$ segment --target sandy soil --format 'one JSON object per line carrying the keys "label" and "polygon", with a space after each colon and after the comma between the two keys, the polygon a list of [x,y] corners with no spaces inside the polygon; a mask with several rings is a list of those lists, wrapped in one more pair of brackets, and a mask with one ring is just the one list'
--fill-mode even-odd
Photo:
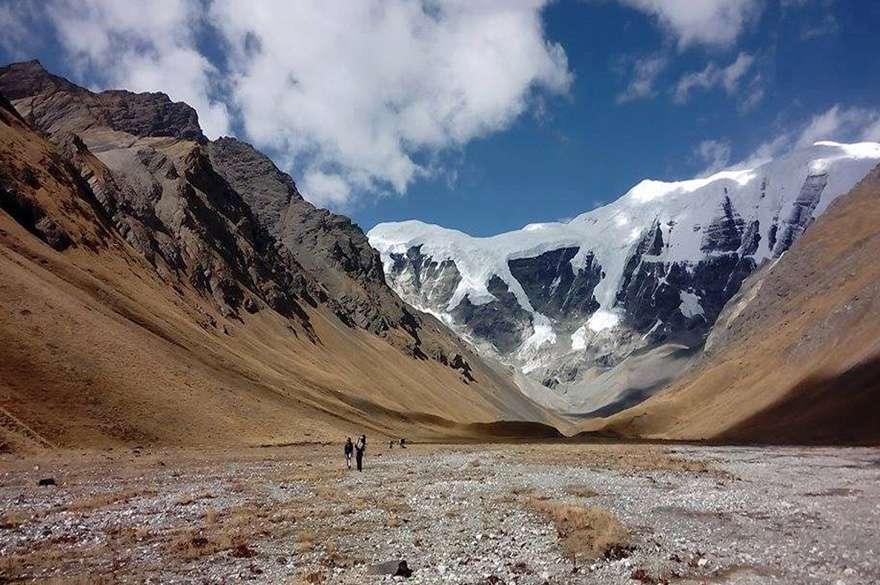
{"label": "sandy soil", "polygon": [[[405,450],[371,443],[364,473],[345,470],[338,446],[314,445],[222,451],[149,451],[138,449],[81,452],[57,451],[34,458],[3,456],[0,466],[0,582],[87,583],[145,582],[158,583],[382,583],[403,559],[414,572],[407,582],[480,584],[609,583],[728,583],[869,584],[879,580],[877,527],[880,520],[880,449],[730,448],[683,446],[549,444],[472,446],[414,445]],[[38,487],[38,480],[52,477],[58,485]]]}

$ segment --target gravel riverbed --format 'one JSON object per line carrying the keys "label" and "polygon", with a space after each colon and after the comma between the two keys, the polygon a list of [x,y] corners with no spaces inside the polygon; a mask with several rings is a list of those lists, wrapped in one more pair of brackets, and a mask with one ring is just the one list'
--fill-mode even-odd
{"label": "gravel riverbed", "polygon": [[[370,445],[364,473],[344,469],[339,446],[307,445],[222,451],[118,450],[102,452],[59,452],[32,457],[4,455],[0,460],[0,582],[93,583],[329,583],[515,584],[764,583],[851,585],[880,584],[880,449],[717,447],[662,445],[527,444],[464,446],[420,445],[389,450],[385,445]],[[409,577],[392,576],[403,559],[412,573]],[[56,485],[38,486],[39,480],[52,478]]]}

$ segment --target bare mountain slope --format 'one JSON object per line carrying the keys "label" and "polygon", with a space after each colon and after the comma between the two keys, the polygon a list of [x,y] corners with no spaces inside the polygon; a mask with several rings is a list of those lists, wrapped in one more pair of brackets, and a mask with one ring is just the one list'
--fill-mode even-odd
{"label": "bare mountain slope", "polygon": [[[292,180],[248,146],[229,139],[211,144],[200,132],[194,110],[161,94],[92,93],[47,73],[33,61],[0,69],[0,91],[11,98],[0,107],[0,339],[5,352],[0,368],[0,442],[10,449],[39,445],[97,445],[138,442],[177,444],[246,444],[326,439],[362,429],[411,436],[468,435],[510,431],[503,425],[466,426],[501,420],[542,420],[542,411],[520,394],[511,382],[486,366],[436,320],[407,308],[385,285],[380,263],[360,230],[346,219],[312,207],[297,194]],[[271,179],[268,186],[283,221],[276,223],[255,202],[259,175],[242,176],[220,159],[229,146],[244,149]],[[519,432],[553,433],[549,428],[529,427]]]}
{"label": "bare mountain slope", "polygon": [[834,203],[784,256],[748,279],[739,294],[725,307],[707,344],[707,352],[701,363],[670,388],[638,406],[607,419],[599,427],[622,435],[672,439],[711,439],[729,441],[848,443],[880,443],[880,270],[880,167],[874,169],[854,190]]}

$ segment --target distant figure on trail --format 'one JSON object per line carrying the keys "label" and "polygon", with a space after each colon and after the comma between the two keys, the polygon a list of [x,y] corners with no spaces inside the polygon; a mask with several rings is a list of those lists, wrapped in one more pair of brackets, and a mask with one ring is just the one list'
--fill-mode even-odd
{"label": "distant figure on trail", "polygon": [[354,445],[353,445],[351,437],[348,437],[346,442],[344,446],[344,451],[345,459],[347,467],[350,471],[351,468],[351,461],[354,449]]}
{"label": "distant figure on trail", "polygon": [[357,470],[362,472],[363,466],[363,459],[367,444],[366,436],[362,434],[355,445],[355,453]]}
{"label": "distant figure on trail", "polygon": [[393,440],[389,440],[389,449],[393,449],[394,443],[394,441]]}
{"label": "distant figure on trail", "polygon": [[405,438],[401,438],[400,441],[400,447],[402,448],[406,448],[406,440]]}

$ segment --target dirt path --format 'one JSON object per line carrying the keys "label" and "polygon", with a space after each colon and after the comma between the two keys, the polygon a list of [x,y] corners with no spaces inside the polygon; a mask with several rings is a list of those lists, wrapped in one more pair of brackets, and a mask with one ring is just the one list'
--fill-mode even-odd
{"label": "dirt path", "polygon": [[[541,445],[458,447],[415,445],[405,451],[372,444],[364,474],[341,470],[341,447],[310,446],[218,452],[144,451],[51,454],[37,459],[0,458],[0,583],[26,581],[61,583],[323,583],[358,584],[387,582],[401,558],[415,571],[406,582],[482,584],[647,583],[740,583],[867,584],[880,582],[880,450]],[[52,477],[58,485],[38,488],[38,479]]]}

